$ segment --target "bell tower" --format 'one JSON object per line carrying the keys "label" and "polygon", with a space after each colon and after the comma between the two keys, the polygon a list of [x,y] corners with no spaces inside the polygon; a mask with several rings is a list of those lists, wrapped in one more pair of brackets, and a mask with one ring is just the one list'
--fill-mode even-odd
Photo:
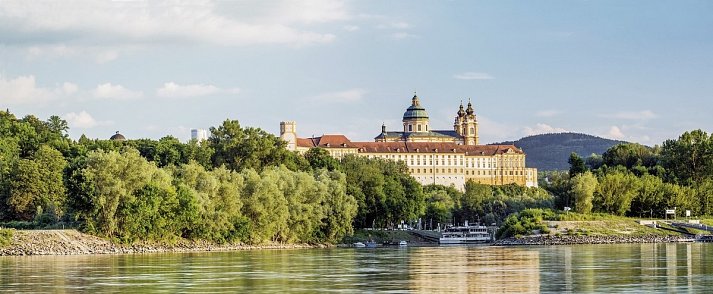
{"label": "bell tower", "polygon": [[294,151],[296,150],[297,144],[296,121],[284,121],[280,123],[280,138],[287,142],[287,147],[286,145],[287,150]]}
{"label": "bell tower", "polygon": [[464,136],[464,145],[478,145],[479,143],[478,128],[478,124],[477,119],[474,113],[474,108],[473,110],[472,104],[469,100],[462,124],[462,131],[461,136]]}

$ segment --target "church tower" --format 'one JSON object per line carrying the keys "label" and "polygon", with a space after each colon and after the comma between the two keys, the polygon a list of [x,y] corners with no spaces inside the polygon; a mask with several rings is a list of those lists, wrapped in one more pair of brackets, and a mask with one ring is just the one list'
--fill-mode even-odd
{"label": "church tower", "polygon": [[280,123],[280,138],[287,142],[286,149],[290,151],[295,151],[297,146],[296,122],[292,121],[285,121]]}
{"label": "church tower", "polygon": [[454,131],[463,138],[463,145],[479,145],[478,125],[474,110],[470,101],[469,100],[466,111],[464,108],[462,102],[460,106],[454,121]]}
{"label": "church tower", "polygon": [[412,105],[409,107],[407,109],[403,116],[403,120],[404,133],[421,132],[429,132],[429,118],[427,113],[420,103],[418,96],[415,93],[412,99]]}

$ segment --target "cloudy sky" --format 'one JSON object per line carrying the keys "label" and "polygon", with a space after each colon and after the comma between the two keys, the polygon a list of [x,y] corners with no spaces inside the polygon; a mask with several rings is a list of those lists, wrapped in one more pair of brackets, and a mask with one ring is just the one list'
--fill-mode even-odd
{"label": "cloudy sky", "polygon": [[72,137],[108,138],[117,130],[130,138],[159,138],[169,134],[187,141],[190,129],[213,127],[230,118],[277,134],[280,120],[297,120],[299,136],[342,133],[354,140],[370,140],[379,133],[382,122],[393,130],[400,129],[400,119],[415,90],[429,113],[432,128],[449,129],[460,101],[472,100],[480,122],[481,142],[490,143],[539,133],[573,131],[653,145],[692,129],[713,130],[713,1],[364,1],[166,1],[1,1],[0,6],[0,106],[20,116],[33,114],[43,119],[58,114],[70,122]]}

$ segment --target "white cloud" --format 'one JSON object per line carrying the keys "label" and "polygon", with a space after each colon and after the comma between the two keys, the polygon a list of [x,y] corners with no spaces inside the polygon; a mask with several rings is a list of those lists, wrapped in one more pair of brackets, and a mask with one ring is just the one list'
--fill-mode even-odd
{"label": "white cloud", "polygon": [[523,130],[524,135],[528,136],[541,134],[554,133],[559,133],[566,132],[566,130],[562,128],[553,127],[547,124],[542,123],[538,123],[533,127],[524,127]]}
{"label": "white cloud", "polygon": [[237,88],[226,89],[222,89],[213,85],[207,84],[196,84],[180,85],[173,82],[167,82],[160,88],[155,91],[159,97],[189,97],[204,96],[220,94],[237,94],[240,90]]}
{"label": "white cloud", "polygon": [[616,126],[611,126],[609,130],[606,135],[607,137],[620,140],[624,139],[626,137],[620,128]]}
{"label": "white cloud", "polygon": [[69,83],[65,83],[62,88],[56,88],[54,89],[38,87],[34,74],[28,76],[21,76],[11,79],[5,79],[4,77],[0,77],[0,103],[7,104],[42,104],[54,99],[58,98],[58,94],[62,94],[68,90],[71,92],[73,85],[76,92],[76,85]]}
{"label": "white cloud", "polygon": [[75,84],[67,82],[63,83],[61,90],[65,95],[71,95],[77,92],[78,90],[78,86]]}
{"label": "white cloud", "polygon": [[110,83],[105,83],[97,86],[93,91],[94,97],[102,99],[128,100],[141,98],[143,96],[143,92],[139,91],[133,91],[126,88],[121,85],[114,85]]}
{"label": "white cloud", "polygon": [[[344,1],[321,0],[303,1],[199,1],[100,1],[88,0],[66,1],[59,5],[49,5],[45,2],[11,1],[3,1],[0,18],[4,31],[15,34],[18,43],[83,44],[87,46],[127,44],[148,44],[186,42],[238,46],[260,44],[279,44],[304,45],[331,42],[336,37],[332,34],[304,29],[302,25],[347,20],[351,18]],[[97,56],[99,62],[112,60],[118,56],[116,52],[109,51]],[[43,52],[35,50],[34,54]],[[53,37],[47,38],[50,33]]]}
{"label": "white cloud", "polygon": [[137,48],[134,46],[109,46],[112,48],[107,48],[107,46],[87,46],[60,44],[45,44],[32,46],[26,49],[26,55],[30,60],[34,60],[42,58],[46,58],[50,59],[59,57],[64,58],[81,56],[82,57],[89,56],[95,63],[102,64],[116,60],[121,52],[131,51]]}
{"label": "white cloud", "polygon": [[551,109],[549,110],[542,110],[535,113],[535,116],[540,117],[553,117],[558,115],[562,112],[560,111]]}
{"label": "white cloud", "polygon": [[325,93],[315,96],[310,99],[313,101],[318,102],[345,103],[352,103],[357,102],[362,100],[367,91],[363,89],[357,88],[336,92]]}
{"label": "white cloud", "polygon": [[494,79],[494,77],[487,73],[479,72],[464,72],[466,73],[456,74],[452,78],[463,80],[487,80]]}
{"label": "white cloud", "polygon": [[631,111],[619,112],[611,114],[602,115],[602,117],[618,119],[629,120],[647,120],[656,118],[659,116],[650,110],[643,110],[641,111]]}
{"label": "white cloud", "polygon": [[102,125],[108,125],[113,124],[108,121],[104,121],[100,122],[95,120],[87,111],[82,111],[78,113],[72,112],[63,115],[63,119],[65,119],[68,123],[71,128],[76,128],[87,129]]}

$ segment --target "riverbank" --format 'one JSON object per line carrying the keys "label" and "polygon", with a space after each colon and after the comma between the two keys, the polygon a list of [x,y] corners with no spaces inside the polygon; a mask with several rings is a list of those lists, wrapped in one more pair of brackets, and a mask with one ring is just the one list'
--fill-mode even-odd
{"label": "riverbank", "polygon": [[491,245],[496,246],[510,246],[533,245],[566,245],[589,244],[614,244],[637,243],[665,243],[680,242],[687,239],[680,236],[666,236],[658,235],[636,236],[583,236],[551,235],[543,235],[539,236],[526,236],[518,238],[507,238],[496,241]]}
{"label": "riverbank", "polygon": [[14,230],[11,245],[0,248],[0,256],[52,255],[77,255],[100,254],[121,254],[144,253],[175,252],[232,251],[262,249],[296,249],[328,247],[325,245],[297,244],[284,244],[276,243],[260,245],[232,244],[216,244],[202,241],[180,240],[172,244],[142,243],[129,245],[117,244],[108,240],[79,232],[75,230]]}

